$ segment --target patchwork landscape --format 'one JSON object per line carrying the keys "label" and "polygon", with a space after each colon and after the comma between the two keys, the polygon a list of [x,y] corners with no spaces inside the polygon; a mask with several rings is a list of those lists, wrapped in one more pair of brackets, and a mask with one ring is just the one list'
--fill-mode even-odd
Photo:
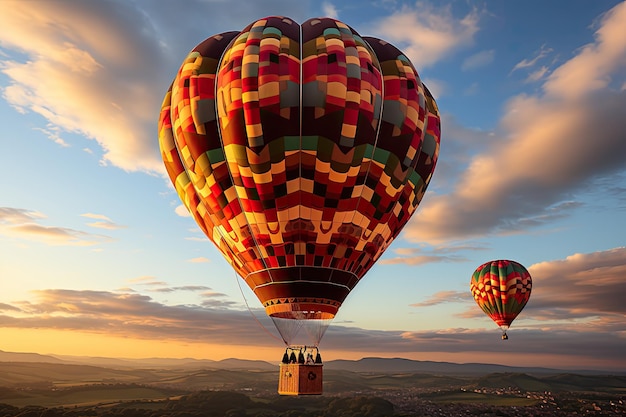
{"label": "patchwork landscape", "polygon": [[497,365],[413,361],[404,359],[367,358],[357,361],[329,361],[324,367],[324,392],[322,396],[285,397],[277,394],[278,365],[266,362],[231,359],[220,361],[201,361],[189,359],[161,359],[127,360],[103,358],[69,358],[0,352],[0,416],[81,416],[85,415],[180,416],[360,416],[437,416],[468,415],[533,416],[539,415],[566,416],[574,414],[597,415],[626,415],[626,373],[609,374],[590,371],[565,372],[561,370],[541,368],[516,368]]}

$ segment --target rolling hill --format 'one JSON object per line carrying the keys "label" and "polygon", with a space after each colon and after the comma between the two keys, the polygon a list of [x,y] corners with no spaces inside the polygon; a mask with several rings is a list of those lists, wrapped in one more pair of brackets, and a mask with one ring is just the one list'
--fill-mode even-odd
{"label": "rolling hill", "polygon": [[[579,370],[535,367],[518,367],[494,364],[476,363],[459,363],[413,360],[402,358],[391,358],[367,357],[357,360],[333,360],[324,362],[326,370],[381,373],[396,372],[426,373],[437,375],[458,375],[475,376],[493,373],[523,373],[535,375],[557,375],[567,373],[581,375],[619,375],[626,376],[626,371],[616,370],[612,372],[583,369]],[[182,358],[144,358],[140,359],[118,358],[44,355],[33,353],[24,353],[6,352],[0,350],[0,362],[48,363],[49,364],[86,365],[123,369],[150,368],[205,369],[275,371],[278,364],[264,361],[232,358],[217,361],[204,359]]]}

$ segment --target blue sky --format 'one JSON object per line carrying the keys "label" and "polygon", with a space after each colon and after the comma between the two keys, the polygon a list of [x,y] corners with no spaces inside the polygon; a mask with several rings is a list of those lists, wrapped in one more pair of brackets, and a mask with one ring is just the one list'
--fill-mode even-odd
{"label": "blue sky", "polygon": [[[0,350],[93,356],[219,358],[241,356],[274,361],[282,354],[282,346],[258,302],[185,212],[166,176],[158,151],[157,120],[162,98],[186,53],[206,37],[228,30],[240,30],[255,19],[280,14],[301,22],[317,15],[339,18],[363,35],[383,38],[404,50],[437,100],[442,116],[441,154],[432,182],[415,216],[381,259],[350,294],[320,345],[328,359],[382,356],[432,360],[626,370],[626,280],[626,111],[626,3],[615,1],[436,2],[394,1],[180,1],[5,1],[0,21],[0,177]],[[468,288],[470,276],[479,264],[500,258],[517,260],[528,268],[535,281],[531,300],[502,343],[497,328],[474,303]]]}

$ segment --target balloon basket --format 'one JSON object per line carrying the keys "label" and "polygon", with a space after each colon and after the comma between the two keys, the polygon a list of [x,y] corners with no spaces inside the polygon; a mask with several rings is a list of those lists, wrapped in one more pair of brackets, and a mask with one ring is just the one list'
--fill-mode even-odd
{"label": "balloon basket", "polygon": [[[323,366],[318,352],[315,360],[308,359],[303,359],[303,353],[311,349],[318,349],[315,347],[311,348],[304,346],[300,347],[288,347],[285,353],[285,357],[280,365],[279,373],[278,395],[321,395],[323,391]],[[299,350],[299,357],[294,361],[295,352]],[[290,349],[292,361],[288,360]]]}
{"label": "balloon basket", "polygon": [[278,394],[283,395],[322,395],[323,372],[322,371],[323,365],[284,364],[280,363],[280,375],[278,389]]}

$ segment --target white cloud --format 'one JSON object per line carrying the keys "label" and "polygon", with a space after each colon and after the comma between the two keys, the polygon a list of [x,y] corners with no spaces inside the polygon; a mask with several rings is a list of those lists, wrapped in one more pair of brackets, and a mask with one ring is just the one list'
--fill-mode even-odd
{"label": "white cloud", "polygon": [[331,18],[338,19],[338,13],[337,9],[335,5],[329,2],[326,1],[322,3],[322,9],[325,16]]}
{"label": "white cloud", "polygon": [[191,217],[191,215],[188,210],[187,207],[182,204],[176,206],[175,211],[176,214],[181,217]]}
{"label": "white cloud", "polygon": [[[444,117],[443,124],[442,153],[431,186],[442,180],[449,182],[454,190],[445,194],[428,193],[414,218],[405,229],[404,238],[437,244],[445,241],[497,234],[508,234],[528,230],[529,223],[535,225],[544,224],[555,216],[566,216],[577,204],[560,204],[571,199],[571,193],[588,191],[596,180],[622,173],[626,164],[626,142],[623,137],[626,126],[623,110],[626,106],[626,93],[608,88],[608,83],[592,82],[609,78],[622,73],[617,63],[626,61],[626,38],[614,29],[626,25],[626,2],[607,15],[598,31],[598,42],[582,49],[579,54],[554,71],[544,85],[545,95],[521,95],[509,100],[499,130],[491,137],[488,132],[475,132],[476,140],[471,141],[472,133],[459,128]],[[467,160],[459,159],[464,148],[471,152]],[[582,76],[590,77],[591,83],[586,83]],[[445,160],[456,155],[456,160]],[[468,146],[468,137],[473,146]]]}
{"label": "white cloud", "polygon": [[387,41],[393,43],[409,57],[418,70],[441,60],[455,50],[472,45],[474,41],[474,37],[479,30],[480,12],[473,8],[468,14],[460,18],[454,17],[449,6],[437,8],[427,3],[419,2],[413,7],[405,7],[391,15],[381,18],[374,26],[373,33]]}

